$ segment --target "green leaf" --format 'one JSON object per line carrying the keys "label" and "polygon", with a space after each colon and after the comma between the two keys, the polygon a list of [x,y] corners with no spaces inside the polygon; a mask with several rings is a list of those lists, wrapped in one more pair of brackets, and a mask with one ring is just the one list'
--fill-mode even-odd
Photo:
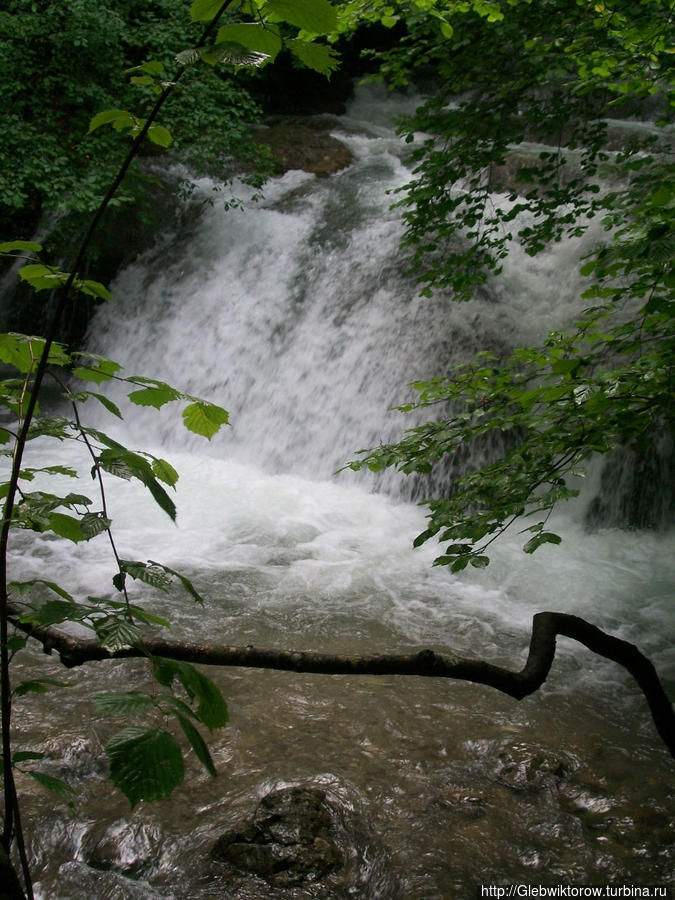
{"label": "green leaf", "polygon": [[162,591],[168,591],[171,585],[171,579],[161,566],[154,564],[148,564],[138,561],[120,560],[120,564],[122,571],[134,578]]}
{"label": "green leaf", "polygon": [[114,586],[117,590],[121,592],[124,590],[126,583],[126,573],[122,571],[117,573],[112,577],[112,581]]}
{"label": "green leaf", "polygon": [[132,715],[136,713],[156,706],[155,700],[148,694],[137,691],[129,692],[113,692],[95,695],[93,701],[100,712],[110,715]]}
{"label": "green leaf", "polygon": [[98,128],[106,124],[114,124],[124,119],[131,119],[132,117],[127,111],[118,109],[110,109],[97,113],[90,122],[88,133],[92,132]]}
{"label": "green leaf", "polygon": [[154,144],[167,148],[172,144],[173,138],[170,132],[164,126],[153,124],[148,128],[147,137]]}
{"label": "green leaf", "polygon": [[39,678],[41,679],[28,680],[20,682],[15,688],[15,692],[18,696],[22,696],[28,693],[36,693],[43,694],[47,692],[50,687],[65,687],[70,686],[70,683],[57,681],[49,678]]}
{"label": "green leaf", "polygon": [[64,797],[68,797],[76,794],[75,789],[61,779],[47,774],[29,770],[28,774],[45,788],[59,796]]}
{"label": "green leaf", "polygon": [[91,607],[80,604],[61,601],[51,600],[44,603],[35,610],[22,613],[21,620],[27,622],[35,622],[42,625],[50,625],[68,621],[79,622],[91,614]]}
{"label": "green leaf", "polygon": [[199,21],[209,21],[213,19],[222,5],[222,0],[196,0],[192,4],[190,10],[190,18],[192,22]]}
{"label": "green leaf", "polygon": [[173,790],[184,781],[184,766],[180,747],[177,742],[168,732],[155,729],[130,726],[112,738],[105,747],[110,761],[110,773],[113,783],[125,794],[133,809],[141,800],[152,801],[169,796]]}
{"label": "green leaf", "polygon": [[8,636],[7,643],[8,650],[12,653],[17,652],[25,647],[27,642],[27,637],[17,634],[12,634]]}
{"label": "green leaf", "polygon": [[199,732],[190,721],[183,716],[177,713],[176,716],[197,757],[212,777],[216,777],[217,773],[207,746]]}
{"label": "green leaf", "polygon": [[269,61],[268,54],[253,51],[236,42],[222,42],[217,45],[200,51],[202,60],[210,65],[215,65],[221,61],[231,65],[249,67],[258,67]]}
{"label": "green leaf", "polygon": [[107,531],[113,522],[101,512],[97,513],[86,513],[81,519],[81,530],[84,540],[89,540],[101,533]]}
{"label": "green leaf", "polygon": [[76,280],[75,285],[76,289],[84,294],[108,301],[112,300],[112,296],[109,290],[101,283],[93,280]]}
{"label": "green leaf", "polygon": [[81,357],[84,364],[80,367],[73,369],[72,374],[83,380],[93,381],[98,384],[111,379],[122,368],[119,364],[106,358],[93,354],[78,351],[71,354],[75,358]]}
{"label": "green leaf", "polygon": [[94,397],[96,399],[103,405],[106,410],[120,419],[123,419],[121,412],[114,402],[104,395],[96,392],[88,392],[88,396]]}
{"label": "green leaf", "polygon": [[35,291],[48,290],[54,289],[64,284],[69,279],[69,274],[61,271],[53,267],[37,263],[26,265],[20,268],[18,272],[20,278],[29,283]]}
{"label": "green leaf", "polygon": [[470,561],[471,565],[476,568],[486,568],[489,564],[489,557],[482,555],[476,556],[471,556]]}
{"label": "green leaf", "polygon": [[174,503],[156,479],[152,467],[148,461],[138,454],[123,448],[112,447],[102,451],[98,458],[98,463],[104,470],[124,479],[136,478],[146,486],[161,509],[174,521],[176,517],[176,508]]}
{"label": "green leaf", "polygon": [[547,532],[541,532],[529,540],[523,547],[524,552],[531,554],[535,552],[542,544],[549,543],[559,545],[562,540],[560,536],[556,534]]}
{"label": "green leaf", "polygon": [[12,762],[17,763],[29,760],[37,760],[45,758],[45,753],[30,751],[17,751],[12,756]]}
{"label": "green leaf", "polygon": [[[149,624],[155,624],[164,627],[170,627],[170,623],[165,619],[150,613],[142,608],[124,601],[115,601],[108,598],[101,598],[90,596],[88,599],[90,603],[109,609],[115,609],[131,615],[134,619]],[[119,579],[119,576],[125,577],[125,573],[118,573],[115,577]]]}
{"label": "green leaf", "polygon": [[199,594],[190,580],[179,572],[161,563],[150,560],[150,564],[160,568],[167,573],[178,578],[186,592],[192,596],[195,601],[201,605],[204,605],[204,598]]}
{"label": "green leaf", "polygon": [[194,64],[201,59],[201,51],[197,48],[189,48],[178,53],[175,57],[176,61],[183,67]]}
{"label": "green leaf", "polygon": [[176,484],[179,479],[179,475],[169,462],[161,458],[153,458],[151,463],[153,472],[158,479],[164,483],[172,487]]}
{"label": "green leaf", "polygon": [[205,437],[210,440],[218,431],[221,425],[228,423],[229,419],[227,411],[218,406],[202,401],[195,401],[185,408],[182,415],[185,427],[191,432]]}
{"label": "green leaf", "polygon": [[47,528],[59,536],[76,543],[88,539],[83,532],[82,524],[80,520],[62,513],[52,513],[49,517]]}
{"label": "green leaf", "polygon": [[93,624],[94,629],[101,645],[113,652],[129,647],[136,646],[141,639],[141,633],[138,627],[127,619],[123,612],[118,615],[111,615],[95,620]]}
{"label": "green leaf", "polygon": [[224,41],[238,44],[249,50],[264,54],[272,60],[276,57],[281,48],[282,44],[278,31],[275,27],[266,26],[261,23],[239,23],[222,26],[217,32],[216,46]]}
{"label": "green leaf", "polygon": [[337,14],[335,9],[328,0],[269,0],[265,5],[266,14],[294,25],[303,30],[313,34],[325,34],[335,31],[337,27]]}
{"label": "green leaf", "polygon": [[26,241],[19,240],[15,241],[0,243],[0,253],[10,253],[14,251],[39,252],[43,249],[42,245],[32,241]]}
{"label": "green leaf", "polygon": [[37,585],[43,585],[70,603],[76,603],[71,594],[54,582],[41,579],[32,579],[24,582],[10,582],[7,586],[8,593],[11,595],[24,595],[30,592]]}
{"label": "green leaf", "polygon": [[195,698],[199,701],[196,713],[200,720],[211,730],[224,726],[229,719],[226,702],[221,693],[213,681],[188,663],[171,660],[159,657],[153,657],[153,666],[156,679],[165,686],[170,686],[177,677],[191,700]]}
{"label": "green leaf", "polygon": [[147,387],[133,391],[128,394],[129,399],[136,405],[149,406],[159,409],[168,402],[172,402],[181,397],[179,392],[167,385],[160,387]]}
{"label": "green leaf", "polygon": [[329,78],[339,65],[339,54],[332,48],[323,44],[290,39],[285,42],[293,54],[307,67]]}

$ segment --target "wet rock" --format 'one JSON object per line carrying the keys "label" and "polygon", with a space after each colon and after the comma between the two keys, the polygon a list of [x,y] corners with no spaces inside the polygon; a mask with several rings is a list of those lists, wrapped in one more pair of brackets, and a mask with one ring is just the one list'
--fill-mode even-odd
{"label": "wet rock", "polygon": [[261,800],[250,824],[221,835],[211,851],[214,858],[228,863],[243,871],[257,875],[276,885],[287,886],[316,881],[345,866],[345,856],[335,838],[334,818],[325,792],[319,788],[291,787],[272,792]]}
{"label": "wet rock", "polygon": [[128,876],[136,876],[153,864],[161,854],[162,837],[158,828],[152,825],[126,822],[122,820],[108,827],[103,835],[92,835],[89,841],[85,841],[84,854],[86,863],[93,869],[118,871]]}
{"label": "wet rock", "polygon": [[535,746],[524,743],[516,743],[505,747],[499,752],[494,770],[494,781],[518,792],[535,792],[550,788],[555,788],[571,774],[571,766],[565,759]]}
{"label": "wet rock", "polygon": [[267,145],[283,172],[290,170],[301,170],[313,173],[320,177],[326,177],[349,166],[352,161],[352,155],[348,147],[320,127],[312,127],[307,124],[286,123],[273,125],[258,132],[255,139]]}

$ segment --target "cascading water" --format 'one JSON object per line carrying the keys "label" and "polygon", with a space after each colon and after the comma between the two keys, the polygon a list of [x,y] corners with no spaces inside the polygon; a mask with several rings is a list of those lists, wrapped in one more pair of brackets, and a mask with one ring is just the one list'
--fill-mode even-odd
{"label": "cascading water", "polygon": [[[133,483],[119,482],[108,487],[116,540],[123,558],[158,559],[187,573],[209,599],[204,610],[177,596],[139,595],[175,623],[176,634],[223,643],[351,652],[406,651],[427,647],[521,666],[533,612],[547,608],[577,613],[642,647],[673,687],[672,540],[666,533],[583,532],[581,510],[558,514],[564,544],[524,558],[516,536],[496,544],[490,569],[456,577],[431,567],[435,547],[410,548],[412,539],[424,526],[424,512],[399,499],[406,487],[394,478],[377,488],[350,473],[331,475],[359,449],[393,437],[410,423],[387,409],[408,399],[407,381],[431,376],[477,349],[523,343],[564,324],[579,301],[573,274],[579,248],[567,243],[532,261],[515,248],[503,276],[470,305],[420,299],[397,250],[401,226],[388,194],[408,179],[404,150],[384,117],[391,107],[382,96],[361,95],[335,130],[354,153],[354,165],[325,180],[293,171],[269,184],[263,201],[225,212],[217,203],[161,236],[155,249],[120,274],[114,286],[115,305],[102,310],[93,323],[90,348],[124,363],[126,371],[156,377],[228,407],[233,425],[208,445],[180,431],[176,412],[130,409],[121,428],[126,443],[168,457],[182,475],[177,489],[178,527],[170,526]],[[479,883],[662,883],[673,873],[669,834],[674,806],[670,764],[635,685],[611,665],[563,643],[550,681],[539,694],[519,704],[480,687],[423,679],[317,677],[243,670],[213,672],[231,704],[231,725],[209,741],[221,776],[215,783],[191,764],[184,787],[166,801],[133,810],[105,782],[103,746],[115,725],[95,715],[86,694],[148,682],[142,663],[91,666],[65,675],[54,662],[54,677],[73,682],[67,691],[23,700],[16,721],[20,746],[49,752],[51,771],[73,782],[81,795],[72,810],[27,786],[26,818],[41,898],[157,898],[380,897],[424,900],[473,897]],[[321,785],[361,822],[350,877],[281,890],[258,878],[221,870],[207,856],[214,840],[271,787],[288,784]],[[103,541],[67,546],[59,540],[33,536],[14,547],[14,577],[46,577],[84,595],[108,592],[112,567]],[[46,443],[32,451],[56,463],[69,449]],[[36,652],[23,665],[25,673],[45,670]],[[197,196],[211,197],[212,183],[203,181]]]}

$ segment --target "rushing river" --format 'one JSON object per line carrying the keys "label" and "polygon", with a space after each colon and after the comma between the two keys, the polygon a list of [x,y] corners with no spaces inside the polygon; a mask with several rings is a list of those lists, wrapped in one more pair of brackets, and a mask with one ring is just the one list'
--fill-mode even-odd
{"label": "rushing river", "polygon": [[[672,695],[675,684],[672,592],[675,570],[672,534],[583,529],[583,507],[594,491],[556,517],[563,544],[525,557],[516,534],[496,543],[490,568],[454,576],[431,566],[436,547],[410,548],[425,521],[423,509],[405,501],[406,486],[393,477],[375,484],[352,473],[332,474],[359,449],[393,437],[407,423],[388,408],[409,398],[407,382],[436,374],[477,349],[525,342],[564,324],[579,303],[574,264],[579,248],[567,243],[532,261],[515,248],[503,277],[469,305],[419,298],[396,249],[401,227],[388,194],[409,178],[404,149],[390,128],[384,98],[361,95],[334,131],[354,152],[354,165],[325,180],[294,171],[270,183],[263,201],[225,212],[217,201],[169,226],[154,250],[122,272],[113,286],[114,304],[96,315],[90,347],[123,363],[127,372],[153,376],[228,407],[233,425],[208,444],[181,432],[179,410],[131,409],[117,433],[129,444],[168,458],[179,472],[176,527],[135,484],[109,479],[108,501],[121,557],[159,560],[188,574],[208,600],[203,609],[177,593],[158,596],[134,582],[134,598],[169,617],[178,635],[220,643],[357,653],[435,649],[522,666],[533,612],[548,609],[576,613],[641,647],[653,660]],[[210,671],[227,697],[232,721],[209,741],[220,776],[213,781],[190,756],[185,785],[166,801],[130,808],[106,778],[105,744],[117,725],[97,714],[87,696],[110,689],[141,689],[149,683],[144,662],[90,665],[68,672],[32,648],[16,668],[23,678],[39,673],[70,682],[70,688],[16,700],[17,747],[48,752],[44,770],[64,778],[78,790],[72,806],[19,777],[38,897],[53,900],[360,897],[425,900],[474,897],[480,883],[660,884],[672,881],[674,793],[671,758],[662,746],[638,689],[626,674],[563,638],[550,679],[538,694],[519,703],[482,687],[429,678],[312,676],[244,669]],[[351,870],[341,879],[283,890],[212,863],[208,850],[271,788],[286,785],[322,786],[358,824]],[[104,537],[82,546],[34,534],[13,544],[13,576],[55,579],[77,596],[108,593],[113,568]],[[68,446],[35,441],[30,461],[73,463]],[[203,180],[196,197],[209,200],[213,185]],[[86,405],[87,421],[103,424]]]}

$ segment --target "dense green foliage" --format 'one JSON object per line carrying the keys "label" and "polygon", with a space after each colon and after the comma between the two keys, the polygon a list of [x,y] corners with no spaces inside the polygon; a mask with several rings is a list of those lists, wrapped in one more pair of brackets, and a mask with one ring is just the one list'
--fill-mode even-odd
{"label": "dense green foliage", "polygon": [[[467,447],[492,435],[506,449],[488,464],[457,476],[452,496],[429,499],[430,525],[415,543],[434,537],[449,543],[435,562],[458,569],[487,565],[486,547],[509,525],[526,514],[537,516],[527,529],[526,553],[561,538],[545,529],[554,504],[577,493],[570,480],[591,455],[626,445],[643,451],[659,429],[673,430],[673,211],[675,187],[670,124],[673,96],[668,38],[673,9],[662,0],[592,4],[575,0],[536,3],[514,1],[503,3],[440,2],[432,6],[441,19],[421,13],[421,2],[388,7],[390,20],[400,16],[409,27],[398,48],[382,58],[382,75],[396,85],[433,74],[435,94],[401,130],[432,135],[414,153],[416,175],[399,202],[407,227],[404,242],[426,296],[440,288],[451,289],[456,300],[469,300],[478,286],[497,276],[514,237],[532,255],[566,236],[581,236],[598,216],[606,236],[581,264],[588,308],[566,332],[551,334],[542,346],[521,348],[501,359],[488,352],[431,382],[416,384],[420,401],[404,408],[437,407],[441,417],[409,431],[401,441],[366,454],[352,468],[393,466],[407,473],[429,473],[435,465],[460,457]],[[647,110],[657,123],[613,144],[609,119]],[[509,163],[516,177],[504,176]]]}
{"label": "dense green foliage", "polygon": [[[12,163],[0,169],[0,221],[7,220],[16,210],[65,208],[90,211],[95,208],[121,162],[124,149],[114,133],[104,130],[87,135],[90,119],[103,108],[120,107],[147,114],[155,98],[147,71],[127,71],[151,59],[164,66],[163,80],[172,80],[178,67],[174,56],[189,47],[200,33],[200,22],[189,23],[188,7],[183,0],[119,0],[55,0],[39,4],[26,0],[10,0],[0,11],[0,66],[4,74],[0,111],[0,158]],[[256,104],[230,69],[204,67],[186,74],[162,122],[173,134],[172,152],[201,170],[225,172],[233,155],[248,162],[255,156],[255,146],[250,139],[248,127],[260,114]],[[114,200],[115,204],[133,201],[138,197],[140,173],[136,168]]]}

